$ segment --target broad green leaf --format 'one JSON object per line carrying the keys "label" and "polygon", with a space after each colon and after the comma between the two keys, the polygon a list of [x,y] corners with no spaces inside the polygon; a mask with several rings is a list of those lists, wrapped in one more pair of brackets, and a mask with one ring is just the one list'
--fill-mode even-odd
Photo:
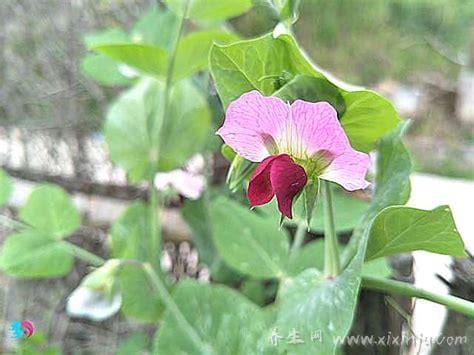
{"label": "broad green leaf", "polygon": [[68,235],[72,234],[80,225],[80,215],[73,202],[64,190],[59,187],[54,185],[45,184],[39,186],[33,190],[27,200],[26,204],[20,209],[19,214],[20,219],[36,231],[55,239],[61,239]]}
{"label": "broad green leaf", "polygon": [[[288,274],[295,276],[307,269],[314,268],[322,272],[324,267],[324,239],[318,239],[318,240],[308,243],[295,254],[291,257],[288,266]],[[378,258],[364,263],[362,270],[362,275],[376,275],[379,277],[389,277],[392,271],[386,259],[384,258]],[[340,244],[340,252],[345,248]]]}
{"label": "broad green leaf", "polygon": [[101,31],[97,32],[89,33],[84,36],[84,42],[88,50],[93,47],[105,44],[125,43],[129,41],[129,37],[123,29],[119,28],[111,28]]}
{"label": "broad green leaf", "polygon": [[35,231],[26,231],[9,236],[3,245],[0,254],[0,269],[12,276],[23,278],[40,278],[57,277],[65,275],[71,270],[74,260],[73,254],[67,245],[53,238],[46,234],[42,234]]}
{"label": "broad green leaf", "polygon": [[235,291],[226,287],[198,283],[194,281],[186,280],[179,284],[173,294],[173,299],[179,310],[168,308],[166,312],[161,326],[157,333],[154,350],[154,354],[239,354],[243,355],[261,353],[262,334],[267,330],[264,312],[254,304]]}
{"label": "broad green leaf", "polygon": [[184,219],[188,224],[192,231],[192,235],[193,245],[195,245],[199,253],[199,260],[210,267],[212,267],[218,257],[217,252],[212,239],[212,228],[208,209],[207,196],[203,196],[201,199],[194,201],[190,200],[186,200],[183,208],[182,209],[182,214]]}
{"label": "broad green leaf", "polygon": [[408,122],[404,122],[399,125],[397,129],[382,139],[378,147],[378,156],[376,164],[377,168],[375,183],[376,190],[369,209],[368,214],[372,218],[381,210],[391,205],[403,205],[408,201],[410,193],[410,182],[409,178],[412,168],[412,164],[410,154],[403,142],[402,138],[408,126]]}
{"label": "broad green leaf", "polygon": [[275,39],[271,34],[255,39],[242,41],[225,46],[216,45],[212,47],[210,58],[211,72],[214,78],[219,95],[225,107],[243,93],[253,90],[258,90],[265,95],[275,94],[281,97],[294,99],[301,96],[307,100],[326,100],[335,106],[341,116],[341,122],[354,148],[366,151],[372,150],[379,139],[395,127],[399,121],[398,115],[391,104],[384,98],[370,91],[365,90],[350,92],[344,88],[340,87],[341,83],[329,77],[319,68],[309,61],[299,48],[292,37],[288,35],[281,35]]}
{"label": "broad green leaf", "polygon": [[122,303],[121,310],[125,316],[145,322],[155,323],[159,320],[163,310],[163,306],[157,293],[150,281],[147,275],[139,265],[126,264],[119,270],[119,281],[122,297]]}
{"label": "broad green leaf", "polygon": [[116,355],[121,355],[142,354],[147,354],[147,347],[148,342],[147,337],[144,333],[138,332],[134,332],[125,339],[125,341],[121,342],[116,351]]}
{"label": "broad green leaf", "polygon": [[[123,259],[131,259],[144,262],[152,262],[158,260],[160,253],[160,236],[156,236],[155,242],[150,240],[149,209],[142,203],[136,202],[129,206],[122,216],[114,222],[111,228],[111,247],[113,257]],[[156,292],[153,288],[145,272],[139,266],[126,264],[122,267],[119,273],[119,279],[122,295],[122,311],[126,316],[135,318],[143,321],[152,322],[158,320],[162,310],[162,306],[159,298]]]}
{"label": "broad green leaf", "polygon": [[171,170],[182,164],[195,153],[201,151],[206,143],[210,133],[211,113],[206,99],[200,91],[190,80],[182,80],[174,85],[171,91],[168,116],[163,125],[163,131],[160,137],[161,141],[160,152],[160,161],[159,166],[160,170]]}
{"label": "broad green leaf", "polygon": [[9,199],[13,189],[12,183],[10,178],[5,172],[3,169],[0,169],[0,206],[8,202]]}
{"label": "broad green leaf", "polygon": [[225,44],[237,40],[238,36],[232,33],[216,29],[211,29],[192,32],[181,39],[177,50],[173,76],[174,81],[191,75],[207,68],[210,48],[215,43]]}
{"label": "broad green leaf", "polygon": [[403,142],[402,137],[409,123],[405,122],[399,125],[397,129],[382,139],[378,146],[378,150],[377,165],[375,181],[375,192],[370,205],[358,226],[355,230],[343,257],[344,263],[360,249],[361,238],[367,243],[371,224],[378,213],[385,208],[392,205],[401,205],[405,204],[409,197],[410,189],[410,177],[412,166],[410,155]]}
{"label": "broad green leaf", "polygon": [[162,116],[163,84],[155,79],[147,78],[142,80],[133,87],[121,95],[115,103],[110,107],[105,124],[105,136],[112,160],[119,165],[126,169],[131,180],[135,182],[147,178],[156,169],[158,157],[158,141]]}
{"label": "broad green leaf", "polygon": [[313,75],[321,78],[302,57],[297,57],[295,52],[286,41],[274,38],[270,35],[266,35],[260,38],[242,41],[228,45],[213,45],[210,54],[210,67],[220,97],[224,107],[243,93],[253,90],[258,90],[266,95],[271,95],[283,85],[286,78],[299,74]]}
{"label": "broad green leaf", "polygon": [[[334,354],[336,350],[335,337],[343,337],[348,334],[352,324],[360,286],[360,277],[363,255],[363,251],[358,254],[344,271],[336,279],[327,279],[316,269],[307,269],[296,277],[284,280],[277,297],[279,307],[275,326],[281,334],[288,335],[294,328],[305,342],[296,346],[283,341],[278,349],[292,352],[293,348],[299,354],[323,355]],[[311,336],[321,331],[321,341],[311,341]]]}
{"label": "broad green leaf", "polygon": [[370,260],[380,257],[418,250],[423,250],[435,253],[456,256],[466,256],[464,245],[461,237],[458,232],[452,215],[448,206],[441,206],[429,211],[406,207],[389,207],[382,211],[375,219],[371,227],[369,241],[367,248],[366,260]]}
{"label": "broad green leaf", "polygon": [[337,111],[340,116],[345,112],[345,102],[341,92],[338,87],[326,79],[325,78],[315,77],[307,75],[297,75],[285,84],[278,90],[273,95],[281,98],[282,100],[290,102],[299,99],[312,102],[325,101],[329,102]]}
{"label": "broad green leaf", "polygon": [[[252,6],[252,0],[189,0],[190,2],[187,13],[187,17],[195,20],[208,21],[224,20],[228,18],[235,17],[249,10]],[[182,16],[187,0],[165,0],[165,2],[174,12],[180,16]]]}
{"label": "broad green leaf", "polygon": [[350,141],[353,148],[361,151],[368,152],[374,149],[377,142],[381,138],[396,127],[400,121],[398,114],[391,103],[386,99],[374,92],[366,90],[361,91],[345,92],[343,94],[346,109],[341,118],[341,123]]}
{"label": "broad green leaf", "polygon": [[173,86],[170,96],[170,102],[166,122],[162,123],[163,115],[163,83],[151,78],[145,78],[128,91],[122,94],[109,111],[105,126],[105,135],[111,156],[113,161],[127,170],[130,178],[134,182],[149,178],[150,174],[157,170],[171,170],[181,165],[194,153],[200,150],[204,143],[209,131],[210,121],[210,112],[206,100],[194,86],[188,81],[182,81]]}
{"label": "broad green leaf", "polygon": [[277,223],[271,219],[265,218],[226,198],[220,197],[211,203],[210,211],[212,220],[214,242],[220,255],[228,265],[242,273],[257,278],[278,278],[284,275],[289,247],[287,236],[282,230],[278,230]]}
{"label": "broad green leaf", "polygon": [[240,293],[256,304],[263,306],[265,304],[266,292],[264,284],[261,280],[255,280],[250,279],[243,281],[240,287]]}
{"label": "broad green leaf", "polygon": [[110,86],[127,85],[133,82],[133,79],[126,77],[120,72],[118,63],[112,59],[104,55],[88,54],[81,61],[81,69],[85,75],[103,85]]}
{"label": "broad green leaf", "polygon": [[[340,190],[338,190],[333,192],[333,200],[336,229],[337,232],[346,232],[354,229],[360,221],[366,210],[368,209],[369,203],[352,196]],[[313,217],[310,226],[311,231],[322,233],[324,231],[323,210],[322,201],[318,200],[314,209]]]}
{"label": "broad green leaf", "polygon": [[[151,250],[149,217],[149,210],[147,206],[140,202],[135,202],[128,207],[121,217],[112,224],[110,233],[111,241],[111,251],[114,258],[133,259],[146,262],[151,262],[154,258],[158,256],[160,252]],[[159,239],[155,248],[159,249]]]}
{"label": "broad green leaf", "polygon": [[172,45],[177,35],[179,22],[178,19],[174,13],[158,6],[153,6],[140,18],[134,26],[131,32],[131,40],[135,43],[143,43],[156,45],[168,51]]}
{"label": "broad green leaf", "polygon": [[164,49],[157,46],[148,44],[126,43],[118,43],[114,44],[104,44],[92,47],[91,50],[109,57],[117,61],[128,65],[150,75],[161,78],[165,75],[167,66],[167,55]]}

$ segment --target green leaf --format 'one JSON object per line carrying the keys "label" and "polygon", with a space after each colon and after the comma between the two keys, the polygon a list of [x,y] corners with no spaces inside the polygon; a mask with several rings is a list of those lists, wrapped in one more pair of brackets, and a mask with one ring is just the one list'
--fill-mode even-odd
{"label": "green leaf", "polygon": [[162,124],[163,114],[163,84],[159,81],[149,78],[145,78],[121,96],[109,110],[105,126],[105,136],[110,152],[113,161],[127,170],[131,181],[135,182],[149,178],[150,174],[157,170],[171,170],[181,165],[194,153],[201,149],[209,132],[210,122],[210,112],[206,100],[190,81],[182,81],[173,86],[170,96],[170,102],[166,122]]}
{"label": "green leaf", "polygon": [[[135,202],[127,208],[121,217],[114,222],[111,228],[111,247],[113,257],[123,259],[131,259],[143,262],[155,262],[159,257],[159,249],[160,237],[158,235],[153,247],[150,238],[149,211],[146,205],[139,202]],[[158,320],[161,314],[163,307],[159,298],[143,269],[137,265],[125,264],[120,270],[119,275],[119,279],[122,295],[122,312],[127,316],[147,322],[154,322]]]}
{"label": "green leaf", "polygon": [[0,252],[0,269],[12,276],[23,278],[38,278],[57,277],[65,275],[71,270],[74,260],[73,254],[67,245],[62,243],[56,239],[50,237],[49,235],[41,234],[35,231],[24,231],[24,232],[9,236],[5,242]]}
{"label": "green leaf", "polygon": [[345,112],[345,101],[338,87],[326,79],[324,78],[314,77],[307,75],[297,75],[279,89],[272,95],[280,97],[280,98],[285,101],[291,102],[297,99],[313,102],[324,101],[329,102],[337,111],[340,116]]}
{"label": "green leaf", "polygon": [[194,201],[190,200],[186,200],[184,206],[181,211],[184,219],[190,227],[192,231],[192,235],[193,245],[195,245],[198,251],[200,261],[211,267],[215,263],[218,256],[212,238],[212,228],[208,209],[207,196],[203,196],[203,198]]}
{"label": "green leaf", "polygon": [[373,149],[377,141],[396,126],[399,121],[399,117],[390,102],[375,93],[365,90],[350,92],[343,88],[341,83],[328,76],[320,69],[308,60],[299,48],[292,37],[288,35],[282,35],[276,38],[271,35],[267,35],[259,38],[240,42],[225,46],[214,45],[211,50],[210,60],[211,72],[214,78],[219,95],[225,107],[243,93],[253,90],[258,90],[265,95],[277,95],[286,99],[302,98],[311,101],[318,101],[325,100],[331,103],[338,111],[341,117],[341,122],[354,148],[364,151]]}
{"label": "green leaf", "polygon": [[211,29],[192,32],[181,39],[177,50],[173,76],[174,81],[191,75],[207,68],[210,48],[215,43],[225,44],[237,40],[238,36],[232,33],[221,31],[223,30]]}
{"label": "green leaf", "polygon": [[[190,0],[189,7],[187,13],[187,17],[195,20],[208,21],[213,21],[224,20],[231,17],[235,17],[249,10],[252,6],[252,0]],[[165,2],[169,7],[173,11],[180,16],[182,16],[185,6],[186,0],[165,0]]]}
{"label": "green leaf", "polygon": [[168,51],[169,51],[177,35],[179,23],[178,19],[174,13],[165,9],[163,9],[158,6],[153,6],[140,18],[134,26],[131,32],[131,38],[134,43],[143,43],[156,45]]}
{"label": "green leaf", "polygon": [[85,75],[103,85],[110,86],[127,85],[133,82],[133,79],[127,77],[122,74],[119,69],[118,63],[112,59],[104,55],[88,54],[81,61],[81,69]]}
{"label": "green leaf", "polygon": [[206,143],[210,133],[211,115],[210,109],[205,97],[189,80],[182,80],[174,85],[171,91],[168,116],[163,126],[163,131],[160,136],[161,143],[160,150],[160,159],[159,166],[160,170],[171,170],[181,165],[195,153],[201,151]]}
{"label": "green leaf", "polygon": [[376,190],[369,209],[368,214],[372,218],[381,210],[391,205],[402,205],[407,202],[410,194],[410,181],[409,177],[412,169],[412,164],[410,154],[401,139],[408,127],[408,122],[403,122],[391,133],[383,138],[378,146],[377,171],[375,182]]}
{"label": "green leaf", "polygon": [[222,144],[221,149],[221,153],[224,158],[229,162],[232,162],[236,156],[236,154],[231,147],[226,144]]}
{"label": "green leaf", "polygon": [[123,63],[140,70],[147,74],[160,78],[161,78],[165,75],[167,66],[167,55],[164,49],[154,45],[147,44],[125,43],[118,43],[114,44],[104,44],[92,47],[91,50],[107,56],[119,62]]}
{"label": "green leaf", "polygon": [[117,349],[116,354],[117,355],[143,354],[147,353],[147,346],[148,342],[147,337],[144,333],[134,332],[125,339],[125,341],[121,342]]}
{"label": "green leaf", "polygon": [[151,254],[149,239],[150,228],[149,221],[149,210],[146,205],[140,202],[135,202],[129,206],[119,219],[112,224],[110,233],[111,241],[111,251],[114,258],[131,259],[147,262],[151,262],[156,255]]}
{"label": "green leaf", "polygon": [[105,44],[111,44],[129,42],[129,37],[123,29],[119,28],[111,28],[101,31],[97,32],[89,33],[84,36],[84,42],[88,50],[93,47]]}
{"label": "green leaf", "polygon": [[[307,269],[314,268],[322,272],[324,268],[324,239],[318,239],[318,240],[308,243],[294,255],[290,259],[288,266],[288,273],[293,276],[295,276]],[[378,258],[364,263],[362,270],[362,275],[376,275],[380,277],[389,277],[392,271],[386,259],[384,258]],[[342,245],[339,245],[341,251],[344,249]]]}
{"label": "green leaf", "polygon": [[365,90],[363,91],[356,91],[343,93],[346,109],[341,118],[341,123],[350,141],[353,148],[364,152],[368,152],[374,149],[377,142],[385,135],[396,127],[400,122],[399,116],[391,103],[386,99],[374,92]]}
{"label": "green leaf", "polygon": [[371,227],[369,241],[367,249],[366,259],[369,260],[380,257],[418,250],[423,250],[435,253],[456,256],[466,256],[464,245],[461,237],[458,232],[452,215],[448,206],[441,206],[430,211],[406,207],[389,207],[382,211],[375,219]]}
{"label": "green leaf", "polygon": [[262,335],[266,328],[266,321],[264,313],[261,309],[235,291],[226,287],[198,283],[194,281],[186,280],[179,284],[173,294],[173,299],[176,303],[179,310],[179,315],[174,309],[167,309],[161,326],[157,333],[154,354],[252,354],[261,352],[259,344],[262,340]]}
{"label": "green leaf", "polygon": [[[277,297],[279,308],[275,325],[280,334],[288,335],[294,328],[305,342],[296,346],[282,341],[278,349],[284,351],[296,350],[298,354],[319,354],[326,355],[335,353],[336,345],[333,340],[337,337],[345,337],[351,328],[360,285],[360,277],[361,257],[359,254],[350,265],[335,279],[325,279],[317,269],[307,269],[294,278],[284,280]],[[311,341],[311,334],[321,331],[321,341]]]}
{"label": "green leaf", "polygon": [[20,209],[19,214],[20,219],[27,224],[35,229],[36,231],[55,239],[61,239],[68,235],[72,234],[80,225],[80,215],[73,202],[64,190],[59,187],[54,185],[45,184],[39,186],[32,191],[25,205]]}
{"label": "green leaf", "polygon": [[121,310],[125,316],[145,322],[155,323],[159,320],[163,311],[163,306],[160,298],[150,282],[147,275],[139,265],[126,264],[119,270],[119,283],[122,295],[122,303]]}
{"label": "green leaf", "polygon": [[284,275],[289,248],[287,235],[282,230],[278,230],[277,223],[273,220],[262,217],[242,206],[224,197],[220,197],[211,203],[210,213],[212,218],[214,242],[220,255],[228,265],[242,273],[257,278],[278,278]]}
{"label": "green leaf", "polygon": [[13,189],[13,186],[10,178],[5,172],[3,169],[0,169],[0,206],[3,205],[8,202],[9,199]]}

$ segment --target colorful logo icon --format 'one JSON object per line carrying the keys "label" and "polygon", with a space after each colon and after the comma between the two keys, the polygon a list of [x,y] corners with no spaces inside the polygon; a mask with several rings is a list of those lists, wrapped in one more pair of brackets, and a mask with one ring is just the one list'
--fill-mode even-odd
{"label": "colorful logo icon", "polygon": [[34,326],[32,322],[28,320],[18,321],[19,320],[15,320],[10,323],[10,330],[12,335],[14,339],[27,338],[31,337],[33,335],[34,331]]}

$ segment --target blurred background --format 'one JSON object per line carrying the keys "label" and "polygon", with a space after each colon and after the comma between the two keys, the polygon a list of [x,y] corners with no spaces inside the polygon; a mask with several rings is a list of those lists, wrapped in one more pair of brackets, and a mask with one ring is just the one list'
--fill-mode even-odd
{"label": "blurred background", "polygon": [[[124,172],[110,163],[101,132],[107,106],[130,81],[126,72],[115,72],[107,62],[92,62],[83,42],[86,34],[106,28],[120,28],[132,34],[136,33],[137,21],[152,6],[160,5],[160,1],[144,0],[1,0],[0,9],[0,165],[10,175],[26,185],[40,181],[56,182],[72,193],[127,200],[143,196],[143,189],[128,184]],[[347,82],[372,88],[390,98],[403,117],[413,120],[407,142],[412,152],[416,171],[471,181],[470,190],[474,179],[474,2],[469,0],[303,0],[299,20],[295,26],[295,34],[309,55],[318,65]],[[7,297],[24,299],[32,289],[48,291],[42,302],[34,302],[39,309],[50,308],[56,322],[65,322],[64,333],[48,334],[53,340],[64,339],[68,348],[90,348],[91,353],[103,353],[114,339],[141,326],[111,322],[100,328],[83,321],[71,322],[58,312],[65,306],[58,302],[84,271],[80,269],[67,280],[30,283],[8,280],[0,274],[0,288],[6,290],[1,299],[3,311],[8,312]],[[255,0],[256,6],[249,12],[226,23],[243,37],[254,37],[272,30],[276,22],[265,5],[265,0]],[[91,248],[101,248],[106,235],[106,227],[80,230],[90,236]],[[89,217],[105,223],[100,214]],[[164,216],[173,222],[174,215]]]}

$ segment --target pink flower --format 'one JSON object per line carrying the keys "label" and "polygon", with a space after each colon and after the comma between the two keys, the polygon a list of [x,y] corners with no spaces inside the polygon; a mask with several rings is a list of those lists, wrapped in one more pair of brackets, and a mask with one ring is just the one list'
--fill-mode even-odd
{"label": "pink flower", "polygon": [[267,203],[276,195],[280,212],[288,218],[292,218],[292,204],[294,199],[303,189],[307,183],[316,183],[318,178],[337,183],[347,190],[352,191],[365,188],[369,183],[364,179],[371,162],[367,154],[354,150],[337,118],[337,111],[327,102],[314,103],[297,100],[290,105],[275,97],[265,97],[256,90],[244,94],[230,104],[227,110],[224,124],[217,132],[236,153],[251,161],[260,163],[251,177],[248,189],[248,199],[252,207]]}

